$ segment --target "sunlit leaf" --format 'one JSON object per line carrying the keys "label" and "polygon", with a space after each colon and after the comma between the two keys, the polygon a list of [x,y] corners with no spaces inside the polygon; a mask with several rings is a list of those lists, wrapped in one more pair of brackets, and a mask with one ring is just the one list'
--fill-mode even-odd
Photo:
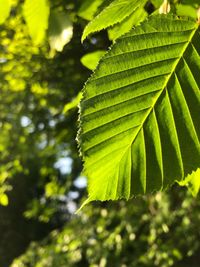
{"label": "sunlit leaf", "polygon": [[50,10],[50,8],[48,0],[25,0],[24,7],[23,5],[24,11],[24,17],[28,27],[29,33],[35,44],[41,44],[43,41],[45,37],[46,31],[48,27],[48,22]]}
{"label": "sunlit leaf", "polygon": [[197,18],[197,8],[194,7],[190,5],[186,5],[181,4],[177,5],[176,10],[176,14],[180,16],[189,16],[195,18]]}
{"label": "sunlit leaf", "polygon": [[99,6],[104,2],[106,1],[104,0],[84,0],[78,11],[78,16],[79,16],[87,20],[92,20],[94,16],[97,11]]}
{"label": "sunlit leaf", "polygon": [[65,105],[63,109],[63,113],[66,114],[72,109],[77,108],[79,103],[80,103],[80,101],[82,97],[82,93],[80,92],[73,100]]}
{"label": "sunlit leaf", "polygon": [[87,68],[91,70],[94,70],[97,66],[100,59],[105,53],[105,51],[101,50],[97,50],[99,51],[92,52],[84,55],[81,59],[81,63]]}
{"label": "sunlit leaf", "polygon": [[163,0],[151,0],[152,4],[157,8],[159,8],[163,2]]}
{"label": "sunlit leaf", "polygon": [[100,30],[108,28],[108,27],[113,25],[122,21],[136,10],[146,2],[145,0],[132,0],[134,1],[126,0],[115,0],[99,14],[85,27],[82,37],[82,41],[89,35],[92,33],[100,31]]}
{"label": "sunlit leaf", "polygon": [[89,80],[84,88],[81,109],[80,144],[84,162],[85,173],[88,177],[89,200],[104,200],[124,198],[128,199],[132,196],[165,188],[177,180],[181,180],[200,166],[200,145],[199,141],[200,133],[199,115],[200,111],[200,65],[199,26],[195,20],[180,19],[169,15],[154,16],[117,40],[110,50],[103,58],[94,74]]}
{"label": "sunlit leaf", "polygon": [[137,25],[145,19],[148,15],[146,11],[144,10],[143,6],[139,8],[128,17],[120,23],[119,23],[115,25],[109,29],[108,30],[109,39],[111,40],[115,40],[121,36],[126,33],[134,27],[132,26],[136,26]]}

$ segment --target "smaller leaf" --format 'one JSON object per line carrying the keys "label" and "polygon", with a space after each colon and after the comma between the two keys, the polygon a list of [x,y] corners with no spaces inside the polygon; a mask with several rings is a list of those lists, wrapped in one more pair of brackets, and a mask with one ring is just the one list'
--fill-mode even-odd
{"label": "smaller leaf", "polygon": [[105,54],[105,51],[101,50],[96,51],[91,53],[89,53],[85,55],[81,58],[81,63],[87,68],[91,70],[94,70],[97,66],[101,57]]}
{"label": "smaller leaf", "polygon": [[93,19],[99,7],[105,0],[84,0],[78,11],[78,16],[86,20],[90,20],[89,21]]}
{"label": "smaller leaf", "polygon": [[0,5],[1,9],[0,16],[0,24],[3,24],[5,21],[9,16],[11,8],[11,1],[9,0],[0,0]]}
{"label": "smaller leaf", "polygon": [[92,33],[100,31],[116,24],[122,21],[131,14],[138,8],[143,5],[146,1],[147,0],[132,0],[134,1],[126,0],[114,0],[114,1],[95,17],[85,28],[82,37],[82,41],[84,41],[86,37]]}
{"label": "smaller leaf", "polygon": [[49,41],[51,49],[51,50],[55,51],[54,50],[61,52],[66,44],[69,43],[73,35],[73,25],[69,17],[66,13],[62,12],[58,12],[54,11],[55,12],[51,12],[49,26]]}
{"label": "smaller leaf", "polygon": [[70,110],[75,108],[78,107],[78,103],[79,104],[82,97],[82,93],[81,92],[73,99],[72,100],[72,101],[66,104],[63,109],[63,114],[67,114]]}
{"label": "smaller leaf", "polygon": [[198,194],[200,189],[200,170],[199,168],[195,171],[191,173],[193,174],[188,175],[185,180],[184,180],[180,182],[177,183],[181,186],[186,186],[194,197],[197,197]]}
{"label": "smaller leaf", "polygon": [[115,40],[121,36],[126,33],[134,27],[132,26],[135,26],[142,22],[148,15],[146,11],[145,11],[143,7],[142,7],[140,8],[139,8],[128,17],[120,23],[119,23],[108,29],[108,35],[110,40]]}
{"label": "smaller leaf", "polygon": [[23,6],[23,10],[24,18],[26,22],[28,27],[29,33],[34,43],[37,45],[41,44],[44,40],[47,28],[48,28],[48,22],[50,10],[49,2],[46,0],[25,0],[25,2]]}
{"label": "smaller leaf", "polygon": [[154,8],[159,8],[161,5],[163,1],[164,0],[151,0],[152,4],[156,7]]}
{"label": "smaller leaf", "polygon": [[192,17],[196,19],[197,17],[197,9],[194,7],[190,5],[186,5],[180,4],[178,6],[177,4],[176,10],[176,14],[180,16],[187,16]]}

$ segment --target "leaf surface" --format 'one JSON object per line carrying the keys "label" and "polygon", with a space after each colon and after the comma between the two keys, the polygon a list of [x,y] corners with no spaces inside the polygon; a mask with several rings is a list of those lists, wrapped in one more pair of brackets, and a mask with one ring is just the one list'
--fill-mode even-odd
{"label": "leaf surface", "polygon": [[132,29],[133,27],[139,24],[143,21],[145,20],[148,15],[148,14],[144,9],[142,5],[141,7],[134,11],[131,15],[126,18],[120,23],[116,24],[112,27],[108,29],[108,35],[110,40],[115,40]]}
{"label": "leaf surface", "polygon": [[85,27],[82,38],[82,41],[89,35],[92,33],[97,32],[103,29],[105,29],[113,25],[122,21],[127,17],[133,13],[135,11],[141,6],[143,6],[146,1],[147,0],[131,0],[133,1],[127,0],[115,0],[99,14]]}
{"label": "leaf surface", "polygon": [[200,87],[200,33],[198,24],[194,20],[181,19],[168,15],[157,15],[152,17],[122,37],[118,39],[101,61],[92,77],[88,81],[83,91],[83,98],[80,109],[80,146],[83,157],[85,173],[88,178],[89,201],[94,200],[104,200],[126,198],[164,188],[178,180],[180,181],[194,170],[200,167]]}

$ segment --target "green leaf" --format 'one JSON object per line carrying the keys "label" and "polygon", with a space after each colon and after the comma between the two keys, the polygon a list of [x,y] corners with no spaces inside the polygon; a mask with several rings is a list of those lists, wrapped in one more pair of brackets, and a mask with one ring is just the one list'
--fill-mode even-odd
{"label": "green leaf", "polygon": [[176,14],[180,16],[188,16],[192,17],[196,19],[197,17],[197,7],[193,6],[189,5],[191,4],[186,5],[182,4],[180,4],[176,6]]}
{"label": "green leaf", "polygon": [[51,12],[49,26],[49,41],[51,49],[54,50],[61,52],[66,44],[69,43],[73,35],[73,25],[68,15],[63,12],[59,12],[53,11],[55,12]]}
{"label": "green leaf", "polygon": [[48,28],[48,22],[50,10],[49,2],[46,0],[25,0],[24,7],[23,5],[23,10],[24,18],[26,22],[28,27],[29,33],[33,41],[36,45],[41,44],[44,40],[47,28]]}
{"label": "green leaf", "polygon": [[108,29],[108,35],[110,40],[115,40],[132,29],[133,27],[141,23],[148,15],[147,13],[142,6],[136,10],[128,17],[121,22]]}
{"label": "green leaf", "polygon": [[162,5],[163,1],[164,0],[151,0],[152,4],[157,8],[158,8]]}
{"label": "green leaf", "polygon": [[98,9],[105,0],[84,0],[78,11],[78,16],[82,17],[84,19],[88,20],[92,20],[94,17]]}
{"label": "green leaf", "polygon": [[71,110],[78,107],[78,103],[79,104],[82,97],[82,93],[80,92],[73,100],[65,105],[63,109],[63,114],[66,114]]}
{"label": "green leaf", "polygon": [[152,17],[116,41],[109,51],[100,62],[96,71],[87,83],[84,89],[80,112],[80,131],[79,136],[81,152],[83,156],[85,173],[88,178],[89,201],[94,200],[104,200],[124,198],[128,199],[132,196],[165,188],[177,180],[181,180],[200,166],[200,121],[199,117],[200,109],[200,48],[199,44],[200,36],[199,25],[194,20],[181,19],[168,15],[157,15]]}
{"label": "green leaf", "polygon": [[3,24],[5,21],[9,16],[11,9],[11,1],[9,0],[0,0],[0,5],[1,9],[0,14],[0,24]]}
{"label": "green leaf", "polygon": [[97,50],[99,51],[92,52],[85,55],[81,58],[81,63],[87,68],[91,70],[94,70],[97,66],[101,57],[105,54],[105,51],[103,50]]}
{"label": "green leaf", "polygon": [[134,1],[126,0],[115,0],[99,14],[85,27],[82,37],[82,41],[90,34],[96,32],[101,31],[99,30],[105,29],[113,25],[122,21],[136,10],[146,2],[146,0],[132,0]]}
{"label": "green leaf", "polygon": [[192,172],[192,174],[188,175],[185,180],[184,180],[180,182],[179,183],[180,186],[184,186],[188,187],[189,190],[194,197],[197,197],[198,194],[200,189],[200,169],[195,170],[197,171]]}

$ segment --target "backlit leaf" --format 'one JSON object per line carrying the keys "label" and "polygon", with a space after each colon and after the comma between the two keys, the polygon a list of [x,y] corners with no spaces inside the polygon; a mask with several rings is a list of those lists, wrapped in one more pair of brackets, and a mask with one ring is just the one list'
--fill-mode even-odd
{"label": "backlit leaf", "polygon": [[48,0],[25,0],[24,7],[23,5],[24,11],[24,17],[28,27],[29,33],[35,44],[41,44],[43,41],[45,37],[46,31],[48,27],[48,23],[50,8]]}
{"label": "backlit leaf", "polygon": [[132,26],[135,26],[141,23],[148,15],[147,13],[142,6],[142,7],[139,8],[128,17],[121,22],[108,29],[108,35],[110,40],[115,40],[121,36],[126,33],[134,27]]}
{"label": "backlit leaf", "polygon": [[193,171],[200,167],[200,87],[200,33],[199,26],[195,20],[181,19],[168,15],[151,16],[151,18],[117,40],[110,50],[101,60],[94,74],[87,83],[84,89],[80,112],[80,145],[84,163],[85,173],[88,178],[89,201],[94,200],[114,200],[122,198],[128,199],[132,196],[165,188],[177,180],[182,180]]}
{"label": "backlit leaf", "polygon": [[103,50],[97,50],[99,51],[92,52],[84,55],[81,59],[81,63],[86,67],[91,70],[94,70],[97,66],[100,59],[105,53],[105,51]]}
{"label": "backlit leaf", "polygon": [[136,10],[146,2],[145,0],[132,0],[134,1],[126,0],[115,0],[107,7],[96,17],[85,27],[82,38],[82,41],[89,35],[92,33],[97,32],[103,29],[105,29],[113,25],[122,21]]}

